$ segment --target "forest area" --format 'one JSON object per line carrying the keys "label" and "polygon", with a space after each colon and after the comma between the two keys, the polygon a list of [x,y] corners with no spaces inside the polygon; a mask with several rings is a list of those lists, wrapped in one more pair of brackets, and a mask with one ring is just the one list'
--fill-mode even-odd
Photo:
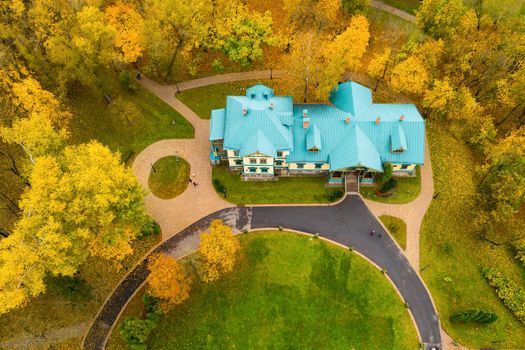
{"label": "forest area", "polygon": [[[436,157],[439,176],[469,183],[469,194],[450,188],[438,188],[434,196],[437,205],[440,197],[465,198],[458,206],[468,223],[465,233],[476,244],[502,253],[505,262],[497,266],[475,266],[477,275],[505,296],[502,302],[521,323],[525,322],[525,5],[519,0],[423,0],[417,10],[415,24],[386,19],[365,0],[287,0],[268,2],[249,0],[1,0],[0,9],[0,265],[0,341],[20,334],[38,334],[52,326],[62,327],[89,320],[118,280],[147,250],[158,242],[158,226],[145,214],[144,192],[129,168],[134,156],[150,143],[165,138],[192,138],[192,124],[146,91],[135,81],[137,71],[161,83],[174,83],[214,74],[261,69],[286,69],[288,90],[304,102],[327,102],[329,93],[337,83],[349,78],[370,86],[379,102],[414,102],[426,119],[432,152],[438,153],[451,146],[436,138],[445,129],[449,138],[466,150],[471,178],[462,180],[461,166],[455,166],[456,158]],[[424,226],[422,249],[432,252],[433,246],[433,211]],[[484,346],[487,339],[469,335],[470,330],[454,334],[469,345]],[[49,307],[63,308],[68,315],[45,324]],[[440,293],[438,308],[449,302],[445,291],[433,286],[444,278],[440,277],[429,284]],[[525,342],[523,324],[512,331]],[[439,259],[439,255],[422,251],[421,255]],[[447,321],[445,330],[455,332]],[[437,179],[439,187],[448,182]]]}

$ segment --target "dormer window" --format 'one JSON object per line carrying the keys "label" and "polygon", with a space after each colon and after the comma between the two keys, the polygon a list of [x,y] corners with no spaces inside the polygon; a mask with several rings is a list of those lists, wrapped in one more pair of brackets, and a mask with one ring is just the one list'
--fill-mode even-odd
{"label": "dormer window", "polygon": [[318,152],[319,152],[319,149],[314,147],[313,148],[309,148],[308,151],[309,152],[315,152],[313,153]]}
{"label": "dormer window", "polygon": [[269,94],[265,93],[264,92],[263,97],[266,101],[268,99],[268,95]]}

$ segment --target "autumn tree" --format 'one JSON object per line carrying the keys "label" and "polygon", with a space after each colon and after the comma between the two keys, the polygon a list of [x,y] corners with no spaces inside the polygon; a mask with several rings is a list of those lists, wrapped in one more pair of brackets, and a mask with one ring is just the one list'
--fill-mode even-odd
{"label": "autumn tree", "polygon": [[143,200],[143,193],[136,179],[129,170],[120,163],[119,156],[95,141],[88,144],[66,147],[62,153],[54,157],[44,156],[37,158],[30,177],[31,187],[26,189],[19,204],[22,211],[21,218],[15,226],[11,235],[0,242],[0,312],[4,312],[22,305],[45,290],[44,278],[47,274],[70,276],[77,272],[80,265],[90,256],[97,256],[117,262],[132,251],[130,244],[137,234],[145,218]]}
{"label": "autumn tree", "polygon": [[323,53],[325,60],[323,71],[320,77],[318,87],[316,92],[318,99],[326,99],[331,91],[341,78],[344,73],[350,71],[356,71],[360,66],[361,59],[366,51],[370,35],[369,32],[369,25],[367,19],[361,15],[353,16],[348,27],[344,32],[336,36],[332,41],[328,43]]}
{"label": "autumn tree", "polygon": [[313,30],[319,33],[332,28],[337,21],[336,20],[339,9],[339,5],[338,1],[328,0],[288,0],[284,2],[284,9],[288,15],[288,21],[295,27],[295,31]]}
{"label": "autumn tree", "polygon": [[231,227],[224,225],[221,220],[213,220],[207,232],[201,234],[201,241],[199,247],[199,253],[201,260],[201,273],[204,281],[209,282],[216,280],[223,274],[232,271],[236,261],[238,252],[240,248],[240,243],[233,233]]}
{"label": "autumn tree", "polygon": [[416,14],[417,22],[420,28],[426,33],[437,39],[438,38],[449,37],[454,34],[458,26],[459,20],[466,10],[463,0],[424,0],[419,7]]}
{"label": "autumn tree", "polygon": [[36,157],[45,155],[58,153],[65,144],[68,134],[66,127],[71,115],[59,102],[52,93],[43,89],[37,81],[30,77],[28,77],[18,82],[12,82],[9,93],[10,97],[10,106],[6,108],[17,111],[13,113],[13,120],[5,121],[7,125],[0,128],[0,135],[5,142],[19,145],[27,155],[33,164]]}
{"label": "autumn tree", "polygon": [[488,156],[488,163],[483,167],[484,175],[478,187],[478,206],[479,210],[476,221],[478,228],[486,239],[500,241],[507,241],[513,238],[515,220],[515,216],[519,208],[525,201],[525,129],[519,129],[500,141],[497,145],[493,146]]}
{"label": "autumn tree", "polygon": [[391,72],[390,83],[391,87],[398,92],[412,94],[416,95],[421,94],[424,92],[428,82],[428,73],[421,59],[413,55],[400,62],[394,66]]}
{"label": "autumn tree", "polygon": [[172,72],[179,55],[186,55],[201,45],[208,32],[211,16],[211,5],[205,0],[145,0],[144,6],[145,30],[145,35],[148,39],[147,48],[148,57],[150,62],[148,68],[153,71],[158,72],[162,72],[167,79],[171,78]]}
{"label": "autumn tree", "polygon": [[341,0],[340,3],[341,8],[345,14],[353,16],[353,15],[360,14],[364,14],[368,11],[370,4],[369,5],[369,0]]}
{"label": "autumn tree", "polygon": [[135,63],[143,55],[143,46],[145,43],[145,38],[143,38],[144,28],[144,22],[141,16],[131,4],[118,3],[105,8],[105,15],[110,25],[114,27],[115,32],[114,43],[116,56],[114,60],[126,64]]}
{"label": "autumn tree", "polygon": [[392,53],[392,51],[390,48],[386,48],[383,52],[374,56],[372,60],[368,63],[367,72],[371,77],[375,78],[376,82],[374,87],[374,91],[376,91],[378,87],[379,83],[383,82],[386,76]]}
{"label": "autumn tree", "polygon": [[162,307],[166,311],[173,306],[181,303],[188,298],[191,287],[191,278],[187,273],[182,265],[174,258],[165,254],[160,253],[152,256],[148,259],[148,269],[150,272],[147,282],[149,292],[154,296],[160,299]]}
{"label": "autumn tree", "polygon": [[303,102],[306,103],[308,98],[310,87],[316,84],[320,77],[323,67],[323,56],[322,56],[324,41],[320,36],[320,35],[314,32],[300,32],[295,35],[292,42],[290,55],[287,57],[285,65],[289,74],[303,86]]}

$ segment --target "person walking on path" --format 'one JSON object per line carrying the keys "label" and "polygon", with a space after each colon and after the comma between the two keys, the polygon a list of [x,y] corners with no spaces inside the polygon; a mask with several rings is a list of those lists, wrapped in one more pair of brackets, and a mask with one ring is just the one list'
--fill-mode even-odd
{"label": "person walking on path", "polygon": [[193,184],[193,182],[190,176],[189,181],[190,182],[188,183]]}
{"label": "person walking on path", "polygon": [[381,237],[381,233],[378,233],[377,237],[380,238]]}
{"label": "person walking on path", "polygon": [[370,236],[373,236],[375,234],[375,230],[372,229],[370,232]]}

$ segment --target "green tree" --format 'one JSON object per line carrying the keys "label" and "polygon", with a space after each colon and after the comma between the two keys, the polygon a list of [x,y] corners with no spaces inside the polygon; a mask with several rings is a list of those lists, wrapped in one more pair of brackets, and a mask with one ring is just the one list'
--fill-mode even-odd
{"label": "green tree", "polygon": [[356,14],[366,14],[369,8],[370,4],[369,5],[369,0],[341,0],[340,6],[344,13],[348,15],[352,16]]}
{"label": "green tree", "polygon": [[449,37],[455,33],[458,27],[459,20],[466,10],[463,0],[423,0],[416,13],[417,22],[420,28],[426,33],[437,39],[442,38]]}

